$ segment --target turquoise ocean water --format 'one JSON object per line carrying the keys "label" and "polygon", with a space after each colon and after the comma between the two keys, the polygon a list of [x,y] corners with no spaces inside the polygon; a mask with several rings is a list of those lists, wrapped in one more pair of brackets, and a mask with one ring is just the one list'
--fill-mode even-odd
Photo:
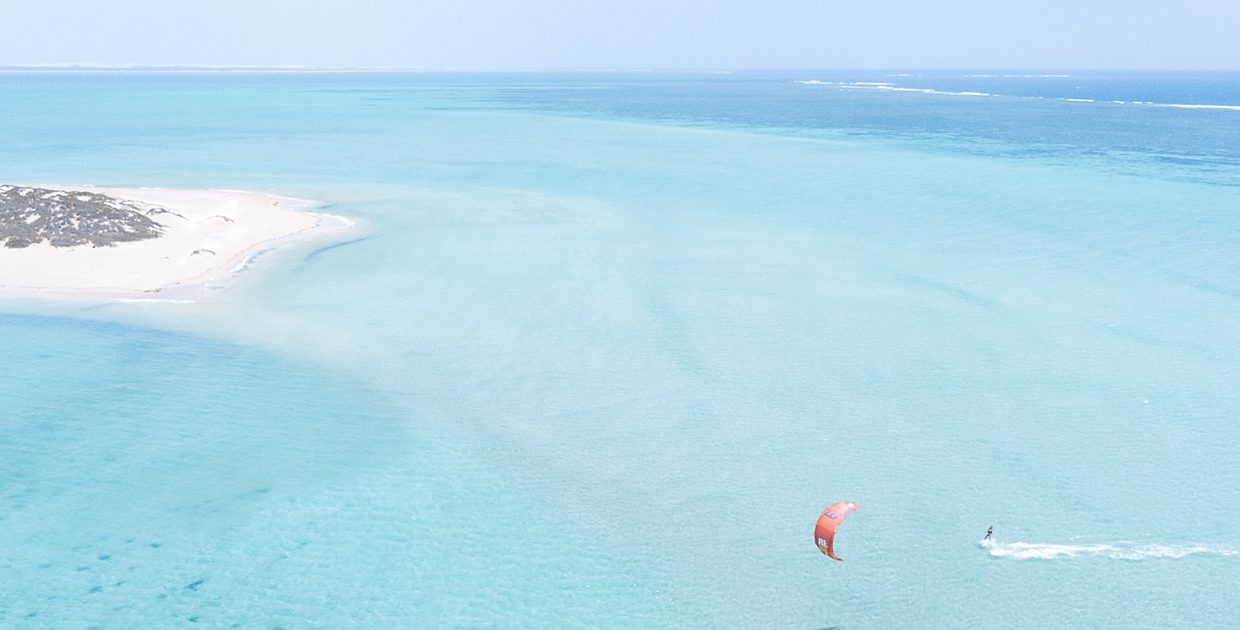
{"label": "turquoise ocean water", "polygon": [[[0,312],[0,628],[240,627],[1225,628],[1240,620],[1240,74],[827,73],[801,72],[710,75],[0,73],[0,182],[255,189],[315,199],[367,226],[345,242],[265,255],[230,287],[197,302],[56,303],[6,299]],[[810,536],[820,509],[841,498],[861,504],[836,539],[843,564],[821,556]],[[999,543],[978,546],[990,524]]]}

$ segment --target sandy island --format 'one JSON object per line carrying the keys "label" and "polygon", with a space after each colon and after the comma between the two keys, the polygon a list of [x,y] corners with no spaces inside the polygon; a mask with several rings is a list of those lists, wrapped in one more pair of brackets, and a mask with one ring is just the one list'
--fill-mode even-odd
{"label": "sandy island", "polygon": [[312,202],[250,192],[210,190],[29,186],[0,186],[0,290],[9,293],[59,293],[125,296],[198,286],[230,275],[256,253],[319,227],[328,216],[305,211]]}

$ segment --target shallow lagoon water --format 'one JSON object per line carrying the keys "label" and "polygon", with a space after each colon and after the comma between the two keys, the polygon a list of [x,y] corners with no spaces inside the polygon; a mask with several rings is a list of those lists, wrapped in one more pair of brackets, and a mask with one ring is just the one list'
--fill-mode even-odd
{"label": "shallow lagoon water", "polygon": [[[1223,627],[1240,612],[1237,428],[1240,334],[1240,189],[1234,185],[1239,114],[1024,98],[1058,93],[1028,77],[1009,99],[849,90],[795,83],[823,75],[705,77],[561,76],[4,74],[2,177],[13,181],[248,188],[319,199],[369,227],[347,243],[263,259],[233,286],[194,304],[12,305],[0,325],[4,347],[0,623],[21,627],[154,625],[501,627]],[[837,539],[842,565],[817,554],[810,537],[817,511],[836,498],[861,504]],[[1123,93],[1176,85],[1137,75]],[[993,523],[1003,552],[977,546]],[[1051,546],[1024,560],[1017,544]],[[1116,81],[1082,77],[1083,90]]]}

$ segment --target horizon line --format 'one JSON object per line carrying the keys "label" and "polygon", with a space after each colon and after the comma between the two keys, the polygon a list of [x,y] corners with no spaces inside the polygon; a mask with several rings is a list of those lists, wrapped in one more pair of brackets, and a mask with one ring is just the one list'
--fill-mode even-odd
{"label": "horizon line", "polygon": [[31,64],[0,64],[0,72],[24,71],[29,72],[139,72],[148,71],[181,72],[328,73],[561,73],[645,73],[649,74],[670,73],[725,74],[760,72],[936,72],[952,71],[975,72],[1206,72],[1240,72],[1240,68],[1223,68],[1047,67],[1004,67],[1000,66],[978,67],[821,67],[687,68],[597,67],[567,68],[495,68],[473,67],[361,66],[318,66],[302,64],[156,64],[77,62],[51,62]]}

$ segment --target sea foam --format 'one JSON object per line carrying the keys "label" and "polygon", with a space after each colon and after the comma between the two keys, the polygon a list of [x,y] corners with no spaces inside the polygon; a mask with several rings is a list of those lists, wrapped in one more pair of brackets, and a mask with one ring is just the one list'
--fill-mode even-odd
{"label": "sea foam", "polygon": [[1156,544],[1136,545],[1125,543],[1101,543],[1084,545],[1016,542],[1012,543],[1000,543],[993,540],[981,540],[978,545],[987,550],[992,557],[1022,560],[1033,559],[1049,560],[1088,557],[1101,557],[1126,560],[1167,559],[1182,558],[1191,555],[1206,555],[1228,557],[1240,557],[1240,549],[1227,547],[1203,545],[1160,545]]}
{"label": "sea foam", "polygon": [[1145,103],[1149,106],[1185,109],[1200,109],[1221,110],[1240,111],[1240,105],[1210,104],[1195,104],[1173,103]]}
{"label": "sea foam", "polygon": [[[951,91],[932,88],[900,86],[887,82],[858,81],[854,82],[836,82],[816,80],[796,80],[798,84],[831,86],[843,90],[868,90],[890,92],[901,92],[951,96],[981,97],[1000,96],[1008,98],[1035,100],[1053,99],[1065,102],[1082,103],[1095,103],[1098,99],[1071,97],[1020,96],[977,91]],[[1164,103],[1139,100],[1109,100],[1114,104],[1183,109],[1233,111],[1240,111],[1240,105],[1224,104]],[[1006,77],[1065,77],[1069,75],[1002,75]],[[995,75],[964,75],[968,77],[990,77]]]}

